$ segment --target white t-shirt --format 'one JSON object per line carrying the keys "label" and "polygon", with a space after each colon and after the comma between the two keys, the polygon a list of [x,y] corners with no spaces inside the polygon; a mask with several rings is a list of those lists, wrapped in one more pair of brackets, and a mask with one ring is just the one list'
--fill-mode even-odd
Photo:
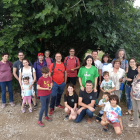
{"label": "white t-shirt", "polygon": [[104,113],[104,109],[105,107],[107,104],[110,104],[109,100],[108,102],[103,102],[103,99],[101,99],[98,104],[99,105],[103,104],[106,105],[103,107],[101,107],[101,109],[99,113],[102,114]]}
{"label": "white t-shirt", "polygon": [[103,72],[106,71],[108,71],[113,67],[111,63],[107,64],[105,64],[101,63],[102,75],[103,77]]}
{"label": "white t-shirt", "polygon": [[100,86],[102,89],[103,87],[103,90],[107,91],[113,89],[115,86],[113,82],[114,81],[109,80],[107,83],[105,80],[103,80]]}
{"label": "white t-shirt", "polygon": [[101,61],[100,60],[96,60],[95,62],[94,60],[95,66],[97,69],[102,69],[101,65]]}

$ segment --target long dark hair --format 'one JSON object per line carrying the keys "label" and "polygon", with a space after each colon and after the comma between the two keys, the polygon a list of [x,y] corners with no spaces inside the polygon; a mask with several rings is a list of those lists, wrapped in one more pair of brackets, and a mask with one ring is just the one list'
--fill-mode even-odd
{"label": "long dark hair", "polygon": [[108,58],[108,62],[107,63],[110,63],[110,56],[108,54],[104,54],[102,57],[102,63],[106,63],[104,62],[104,57],[107,57]]}
{"label": "long dark hair", "polygon": [[89,56],[85,56],[87,57],[85,58],[82,66],[86,66],[87,65],[87,61],[86,63],[87,59],[91,58],[92,60],[92,65],[95,66],[95,64],[92,56],[91,55],[87,55]]}
{"label": "long dark hair", "polygon": [[76,94],[77,94],[74,88],[74,85],[70,83],[70,84],[67,85],[67,89],[65,94],[67,95],[65,96],[69,96],[68,88],[69,86],[73,88],[73,97],[75,93]]}

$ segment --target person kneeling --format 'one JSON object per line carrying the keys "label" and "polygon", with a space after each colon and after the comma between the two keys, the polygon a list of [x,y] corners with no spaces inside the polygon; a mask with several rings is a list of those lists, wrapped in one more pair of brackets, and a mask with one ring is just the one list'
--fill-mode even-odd
{"label": "person kneeling", "polygon": [[72,84],[68,84],[67,90],[65,96],[64,94],[65,109],[65,113],[68,115],[64,117],[66,118],[64,119],[65,121],[69,119],[69,120],[73,119],[71,120],[75,120],[77,116],[77,112],[78,108],[77,109],[78,101],[78,96],[75,91],[74,89],[74,85]]}
{"label": "person kneeling", "polygon": [[106,127],[102,129],[105,131],[107,131],[107,128],[108,124],[112,124],[114,128],[116,134],[119,135],[122,133],[123,129],[122,121],[121,116],[121,109],[117,104],[119,103],[119,99],[117,95],[111,95],[109,99],[110,103],[111,104],[107,104],[104,109],[104,112],[101,123],[102,126],[104,126]]}
{"label": "person kneeling", "polygon": [[92,81],[88,80],[89,81],[86,81],[85,89],[84,91],[80,90],[79,95],[79,99],[78,104],[80,107],[81,108],[77,111],[77,115],[78,114],[76,119],[75,120],[76,123],[82,122],[81,121],[87,113],[88,116],[90,118],[88,119],[88,123],[92,123],[93,116],[93,112],[96,110],[93,108],[95,104],[95,100],[97,99],[97,90],[94,89],[93,91],[93,86]]}

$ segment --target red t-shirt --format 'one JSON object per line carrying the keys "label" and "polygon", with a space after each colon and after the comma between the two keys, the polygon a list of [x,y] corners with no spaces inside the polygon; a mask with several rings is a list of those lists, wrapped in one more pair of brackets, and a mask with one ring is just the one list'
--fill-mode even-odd
{"label": "red t-shirt", "polygon": [[[69,56],[69,58],[68,61],[67,61],[67,57],[66,56],[64,62],[66,64],[66,69],[67,69],[67,77],[77,77],[77,70],[71,71],[71,69],[76,68],[77,66],[80,66],[80,62],[79,62],[79,59],[76,57],[77,60],[77,63],[75,63],[75,56],[72,58]],[[67,61],[67,62],[66,61]]]}
{"label": "red t-shirt", "polygon": [[[51,84],[52,82],[51,77],[43,78],[45,77],[41,76],[38,81],[37,84],[37,85],[41,85],[39,86],[43,88],[48,88]],[[50,94],[51,92],[51,90],[38,90],[38,96],[46,96]]]}
{"label": "red t-shirt", "polygon": [[43,67],[43,61],[41,64],[39,61],[40,66]]}
{"label": "red t-shirt", "polygon": [[[53,81],[59,85],[63,83],[64,82],[64,78],[65,68],[64,64],[61,62],[61,64],[59,64],[55,63],[55,66],[52,77],[52,81]],[[49,68],[50,70],[50,72],[52,72],[53,64],[54,63],[52,63]]]}

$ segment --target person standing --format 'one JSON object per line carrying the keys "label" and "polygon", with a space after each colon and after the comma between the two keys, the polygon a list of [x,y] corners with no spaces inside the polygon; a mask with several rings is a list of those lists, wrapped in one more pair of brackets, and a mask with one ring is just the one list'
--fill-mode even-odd
{"label": "person standing", "polygon": [[57,62],[52,63],[49,68],[50,72],[49,70],[50,73],[48,74],[52,76],[53,85],[51,93],[51,97],[50,110],[49,115],[52,115],[54,110],[54,106],[64,109],[64,106],[60,105],[61,99],[61,97],[63,93],[67,79],[67,75],[66,68],[65,64],[61,62],[62,58],[61,54],[60,53],[56,53],[55,57],[56,61]]}
{"label": "person standing", "polygon": [[45,58],[44,58],[46,61],[48,69],[53,62],[54,62],[52,57],[51,59],[50,56],[50,52],[51,51],[47,50],[45,52]]}
{"label": "person standing", "polygon": [[75,55],[75,49],[73,48],[72,47],[69,51],[69,53],[70,55],[66,57],[65,58],[64,63],[66,64],[67,74],[67,84],[70,84],[70,82],[75,86],[76,85],[77,73],[77,69],[81,68],[80,67],[79,57],[78,59]]}
{"label": "person standing", "polygon": [[0,62],[0,84],[1,88],[2,102],[2,108],[5,108],[6,104],[6,86],[8,86],[9,98],[9,99],[11,106],[15,106],[14,102],[13,101],[13,97],[12,82],[12,76],[13,76],[11,72],[11,69],[13,65],[10,61],[8,61],[9,54],[7,52],[3,52],[5,53],[2,53],[2,60]]}

